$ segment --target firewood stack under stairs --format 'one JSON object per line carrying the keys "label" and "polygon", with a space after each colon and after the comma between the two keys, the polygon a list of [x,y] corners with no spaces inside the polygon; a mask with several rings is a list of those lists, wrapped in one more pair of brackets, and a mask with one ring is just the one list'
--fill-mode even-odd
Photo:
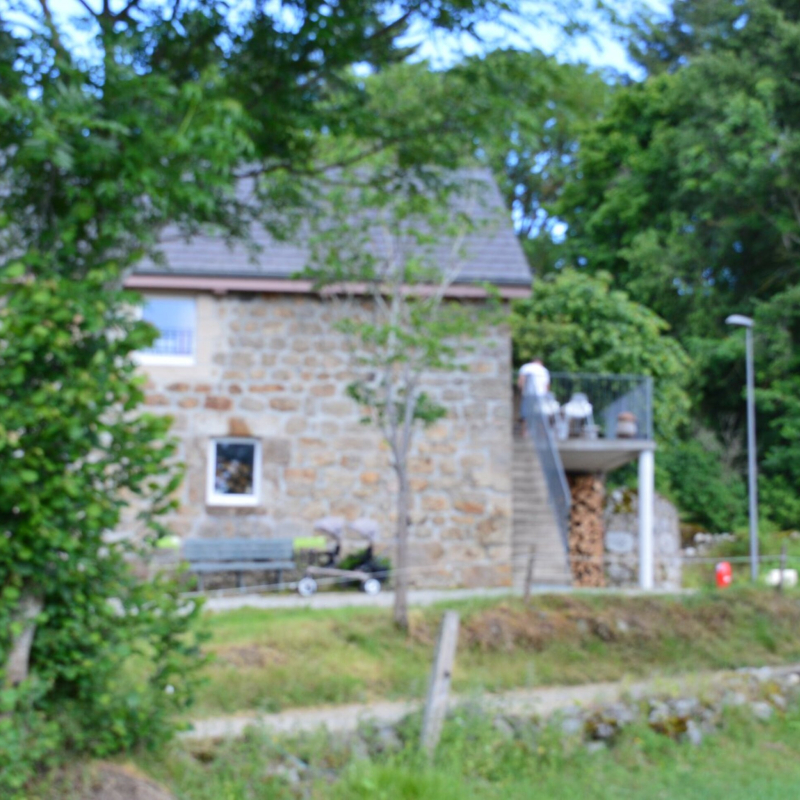
{"label": "firewood stack under stairs", "polygon": [[548,488],[539,458],[531,442],[525,439],[520,431],[515,431],[513,439],[513,490],[512,549],[514,586],[517,591],[523,591],[529,557],[533,545],[535,549],[533,574],[531,583],[534,588],[569,587],[572,583],[572,577],[554,513],[548,498]]}

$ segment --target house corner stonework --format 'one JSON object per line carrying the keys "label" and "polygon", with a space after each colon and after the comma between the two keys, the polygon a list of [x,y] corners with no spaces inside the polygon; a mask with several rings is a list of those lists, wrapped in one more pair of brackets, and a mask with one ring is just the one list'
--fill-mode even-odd
{"label": "house corner stonework", "polygon": [[[394,529],[394,477],[387,448],[376,429],[361,424],[359,409],[345,392],[354,375],[347,340],[333,328],[335,309],[313,296],[230,294],[219,296],[197,294],[198,330],[196,364],[190,367],[148,367],[146,403],[152,411],[173,415],[187,474],[179,496],[180,507],[166,523],[181,537],[282,536],[309,535],[314,520],[327,515],[374,518],[380,525],[380,549],[392,554]],[[460,586],[505,586],[511,583],[511,361],[509,332],[497,328],[463,355],[464,370],[430,374],[424,384],[429,395],[448,409],[448,416],[430,428],[419,431],[410,464],[412,497],[410,553],[413,585],[431,587]],[[255,507],[233,508],[206,504],[208,440],[225,436],[257,438],[261,443],[262,467],[259,504]]]}

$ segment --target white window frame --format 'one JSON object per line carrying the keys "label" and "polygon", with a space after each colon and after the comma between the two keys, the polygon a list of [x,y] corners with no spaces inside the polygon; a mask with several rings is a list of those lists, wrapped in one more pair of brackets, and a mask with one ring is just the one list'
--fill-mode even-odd
{"label": "white window frame", "polygon": [[[216,506],[224,506],[249,507],[258,506],[260,502],[260,497],[262,473],[262,455],[261,440],[250,437],[218,437],[209,439],[207,457],[207,482],[206,499],[207,505]],[[216,467],[216,449],[218,444],[245,444],[254,445],[253,485],[254,492],[250,495],[217,493],[215,489]]]}
{"label": "white window frame", "polygon": [[[197,313],[197,298],[193,295],[144,295],[145,304],[151,300],[186,300],[192,302],[194,309],[194,325],[192,339],[192,352],[188,355],[154,353],[139,351],[134,354],[136,362],[144,366],[192,366],[196,364],[198,330]],[[137,318],[142,321],[144,308],[140,305],[136,307]]]}

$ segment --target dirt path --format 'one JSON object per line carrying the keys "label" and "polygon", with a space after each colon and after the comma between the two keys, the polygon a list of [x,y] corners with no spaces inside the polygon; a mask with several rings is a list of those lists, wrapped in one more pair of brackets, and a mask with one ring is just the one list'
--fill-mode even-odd
{"label": "dirt path", "polygon": [[[287,595],[273,594],[251,594],[207,597],[203,610],[213,612],[222,612],[244,608],[267,609],[326,609],[350,607],[391,607],[394,602],[394,592],[385,591],[376,596],[369,596],[360,592],[322,592],[306,599],[296,594]],[[412,590],[409,594],[409,604],[415,606],[425,606],[450,600],[459,600],[480,597],[494,598],[508,596],[512,591],[507,588],[494,589],[418,590]]]}
{"label": "dirt path", "polygon": [[[203,610],[211,612],[223,612],[244,608],[267,609],[327,609],[349,607],[391,607],[394,602],[394,592],[386,591],[376,596],[368,596],[362,593],[354,592],[323,592],[306,599],[295,594],[263,594],[207,595]],[[501,598],[513,595],[510,588],[479,589],[410,590],[408,603],[412,606],[425,606],[448,601],[476,598]],[[531,594],[605,594],[633,596],[691,594],[694,590],[667,591],[651,590],[646,592],[636,589],[581,589],[545,585],[532,587]]]}
{"label": "dirt path", "polygon": [[[451,697],[450,708],[465,704],[477,704],[493,713],[546,717],[569,707],[611,703],[626,695],[635,698],[652,693],[671,695],[701,691],[704,687],[714,685],[735,673],[731,670],[688,674],[636,682],[626,681],[508,691],[503,693]],[[259,727],[272,733],[291,734],[312,731],[324,726],[331,732],[349,733],[355,731],[362,721],[371,721],[379,725],[392,725],[421,707],[421,701],[382,702],[294,709],[270,714],[245,714],[200,720],[193,723],[193,729],[181,735],[193,740],[214,739],[241,736],[248,727]],[[771,676],[800,671],[800,663],[781,667],[767,667]],[[757,668],[740,671],[758,672]]]}

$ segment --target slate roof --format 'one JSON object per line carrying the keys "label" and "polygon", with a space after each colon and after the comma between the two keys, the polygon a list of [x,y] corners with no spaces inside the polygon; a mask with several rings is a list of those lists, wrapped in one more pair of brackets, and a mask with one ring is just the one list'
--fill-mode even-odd
{"label": "slate roof", "polygon": [[[290,279],[305,268],[309,257],[308,249],[300,243],[276,241],[263,229],[254,229],[252,234],[259,251],[254,253],[243,245],[229,246],[221,236],[198,235],[188,241],[166,234],[160,247],[165,259],[163,266],[148,260],[138,265],[133,273],[139,275],[174,275],[187,276]],[[462,265],[457,283],[487,282],[499,286],[526,286],[531,284],[531,273],[525,256],[513,228],[510,215],[505,208],[497,186],[487,172],[470,172],[470,179],[478,178],[481,185],[478,211],[473,213],[474,218],[488,219],[490,223],[478,225],[464,240]],[[450,250],[446,243],[431,252],[435,260],[439,249],[442,260],[449,257]]]}

